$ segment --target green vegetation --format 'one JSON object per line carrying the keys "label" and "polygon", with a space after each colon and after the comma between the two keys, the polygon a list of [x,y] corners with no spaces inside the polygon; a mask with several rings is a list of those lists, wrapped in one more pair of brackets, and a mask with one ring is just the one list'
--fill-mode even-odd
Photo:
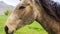
{"label": "green vegetation", "polygon": [[0,16],[0,34],[5,34],[4,29],[4,25],[7,18],[7,16]]}
{"label": "green vegetation", "polygon": [[[18,30],[17,30],[15,34],[47,34],[47,32],[42,28],[40,24],[35,21],[33,21],[35,22],[29,25],[27,25]],[[6,16],[0,16],[0,34],[5,34],[4,29],[4,25],[8,17]]]}
{"label": "green vegetation", "polygon": [[9,15],[11,14],[12,10],[10,9],[8,9],[4,11],[4,15],[8,16]]}

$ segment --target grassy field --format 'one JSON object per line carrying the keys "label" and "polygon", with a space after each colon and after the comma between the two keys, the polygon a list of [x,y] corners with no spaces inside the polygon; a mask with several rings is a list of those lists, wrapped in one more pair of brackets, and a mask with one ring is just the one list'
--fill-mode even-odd
{"label": "grassy field", "polygon": [[[18,30],[17,30],[15,34],[47,34],[47,33],[41,26],[38,22],[34,21],[31,25],[27,25]],[[4,25],[8,17],[6,16],[0,16],[0,34],[5,34],[4,29]]]}

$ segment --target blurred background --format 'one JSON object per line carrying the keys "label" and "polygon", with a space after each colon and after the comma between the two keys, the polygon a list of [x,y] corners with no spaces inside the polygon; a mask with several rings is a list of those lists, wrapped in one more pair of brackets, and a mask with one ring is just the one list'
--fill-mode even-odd
{"label": "blurred background", "polygon": [[10,0],[0,0],[0,15],[4,15],[4,11],[8,11],[6,10],[10,11],[8,10],[13,10],[19,1],[20,0],[12,0],[14,1]]}
{"label": "blurred background", "polygon": [[[0,0],[0,34],[5,34],[4,29],[4,25],[8,17],[14,9],[19,2],[19,0]],[[15,34],[48,34],[41,26],[38,22],[34,21],[31,25],[27,25],[24,27],[18,30],[17,30]],[[60,0],[52,0],[58,3],[60,3]]]}

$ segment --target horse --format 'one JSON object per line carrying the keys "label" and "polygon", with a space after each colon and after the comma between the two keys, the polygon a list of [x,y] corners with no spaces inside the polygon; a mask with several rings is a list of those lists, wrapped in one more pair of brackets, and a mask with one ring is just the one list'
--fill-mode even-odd
{"label": "horse", "polygon": [[37,21],[40,25],[41,23],[41,25],[48,33],[49,34],[60,34],[60,4],[57,3],[51,0],[20,0],[19,4],[16,6],[14,10],[8,18],[5,25],[4,29],[5,29],[6,34],[14,34],[14,32],[20,28],[26,26],[24,25],[29,25],[30,24],[34,22],[32,21]]}

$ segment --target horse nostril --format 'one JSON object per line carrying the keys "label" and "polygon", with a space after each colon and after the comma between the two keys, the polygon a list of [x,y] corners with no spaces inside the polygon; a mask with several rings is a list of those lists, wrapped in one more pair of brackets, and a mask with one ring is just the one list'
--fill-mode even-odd
{"label": "horse nostril", "polygon": [[24,9],[25,7],[24,6],[20,6],[19,9]]}
{"label": "horse nostril", "polygon": [[6,26],[4,27],[6,34],[8,34],[8,27]]}

